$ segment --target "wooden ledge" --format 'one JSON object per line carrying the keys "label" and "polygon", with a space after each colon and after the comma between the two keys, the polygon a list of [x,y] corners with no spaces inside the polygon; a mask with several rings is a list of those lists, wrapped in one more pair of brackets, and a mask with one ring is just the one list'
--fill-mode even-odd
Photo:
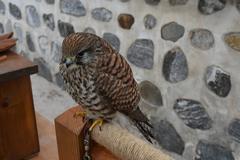
{"label": "wooden ledge", "polygon": [[29,60],[20,55],[19,55],[12,51],[8,50],[9,51],[2,52],[1,55],[7,55],[7,59],[3,61],[0,62],[0,82],[5,81],[19,77],[24,75],[28,75],[33,74],[38,72],[38,66],[35,64],[34,64]]}
{"label": "wooden ledge", "polygon": [[[83,135],[82,131],[84,124],[81,117],[77,117],[77,118],[73,117],[74,113],[78,111],[82,111],[82,109],[78,106],[70,109],[65,112],[59,116],[55,119],[55,124],[57,140],[58,148],[59,160],[81,160],[83,155],[83,144],[82,146],[83,139]],[[92,140],[91,149],[91,153],[90,151],[93,160],[119,160],[107,150],[102,146],[98,144]]]}

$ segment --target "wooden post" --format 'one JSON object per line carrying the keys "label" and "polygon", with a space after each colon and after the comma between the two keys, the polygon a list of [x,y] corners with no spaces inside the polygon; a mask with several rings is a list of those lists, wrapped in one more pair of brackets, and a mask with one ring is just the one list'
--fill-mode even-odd
{"label": "wooden post", "polygon": [[0,62],[0,160],[16,160],[28,158],[38,153],[39,151],[39,144],[36,123],[32,94],[30,75],[37,72],[37,66],[32,63],[26,59],[12,52],[8,51],[7,53],[8,55],[5,61]]}
{"label": "wooden post", "polygon": [[[74,113],[81,110],[80,106],[72,108],[71,108],[55,119],[55,125],[57,140],[58,148],[59,160],[82,160],[83,152],[83,144],[82,146],[83,139],[83,135],[82,131],[84,124],[81,117],[73,117]],[[114,156],[107,150],[106,149],[95,142],[94,142],[90,145],[92,146],[91,155],[93,159],[94,160],[120,160]]]}

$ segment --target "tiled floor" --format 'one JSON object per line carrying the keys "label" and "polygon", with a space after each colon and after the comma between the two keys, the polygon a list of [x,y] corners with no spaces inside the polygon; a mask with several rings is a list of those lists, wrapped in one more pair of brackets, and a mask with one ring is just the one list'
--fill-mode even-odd
{"label": "tiled floor", "polygon": [[32,160],[58,160],[57,144],[55,134],[55,129],[53,123],[48,120],[39,114],[37,112],[36,117],[38,130],[40,145],[40,152],[37,156],[32,158]]}

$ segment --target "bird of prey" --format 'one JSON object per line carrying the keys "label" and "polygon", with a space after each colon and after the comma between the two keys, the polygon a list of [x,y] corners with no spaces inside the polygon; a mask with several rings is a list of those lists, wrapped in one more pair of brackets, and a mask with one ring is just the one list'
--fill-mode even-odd
{"label": "bird of prey", "polygon": [[71,95],[73,99],[85,109],[87,116],[95,120],[91,128],[97,124],[101,125],[103,121],[109,122],[114,118],[117,112],[121,112],[131,119],[139,130],[150,143],[153,137],[151,130],[152,126],[147,118],[141,111],[138,105],[140,100],[140,96],[138,86],[135,80],[134,80],[132,71],[129,65],[122,55],[115,50],[103,39],[93,34],[80,32],[82,33],[73,33],[69,35],[63,40],[62,47],[62,58],[60,64],[60,72],[63,77],[67,92]]}

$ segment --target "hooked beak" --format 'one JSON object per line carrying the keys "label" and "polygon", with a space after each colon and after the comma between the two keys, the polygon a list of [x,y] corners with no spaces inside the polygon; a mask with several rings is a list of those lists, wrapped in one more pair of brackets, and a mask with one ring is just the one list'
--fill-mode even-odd
{"label": "hooked beak", "polygon": [[74,60],[71,58],[66,58],[66,61],[64,62],[67,68],[74,63]]}

